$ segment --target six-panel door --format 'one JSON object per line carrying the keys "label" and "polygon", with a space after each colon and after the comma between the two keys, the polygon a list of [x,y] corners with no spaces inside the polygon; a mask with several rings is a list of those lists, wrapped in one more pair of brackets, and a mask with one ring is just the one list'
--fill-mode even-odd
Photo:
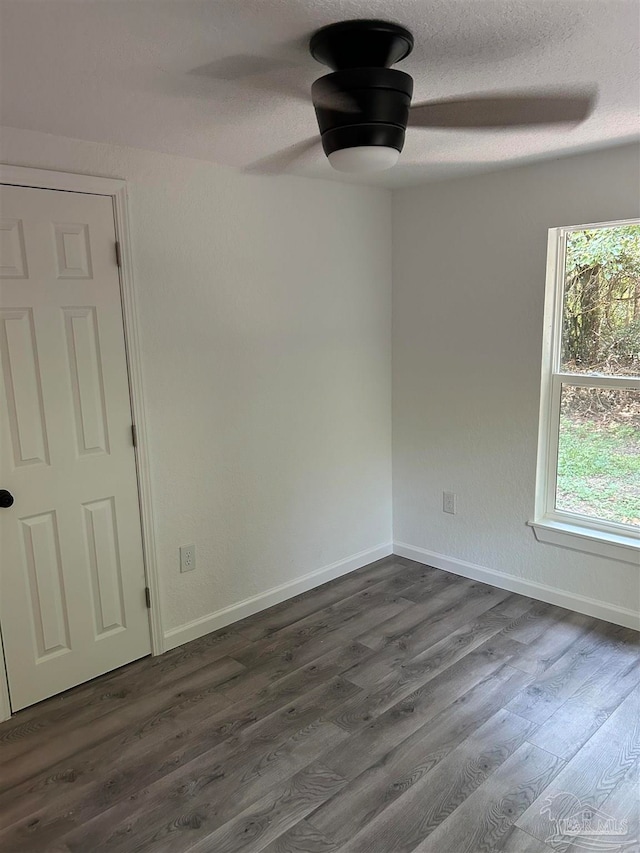
{"label": "six-panel door", "polygon": [[0,486],[14,495],[13,507],[0,509],[0,620],[8,671],[12,707],[14,711],[150,653],[150,644],[134,451],[131,436],[131,415],[112,202],[110,197],[3,185],[0,189],[0,387],[1,415]]}

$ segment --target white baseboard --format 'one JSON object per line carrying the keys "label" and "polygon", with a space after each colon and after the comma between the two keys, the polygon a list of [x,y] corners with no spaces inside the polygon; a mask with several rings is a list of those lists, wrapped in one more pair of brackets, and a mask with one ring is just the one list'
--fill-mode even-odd
{"label": "white baseboard", "polygon": [[249,598],[175,628],[169,630],[164,633],[166,651],[198,638],[323,584],[393,554],[392,543],[385,543],[363,551]]}
{"label": "white baseboard", "polygon": [[394,542],[393,553],[420,563],[503,589],[549,603],[632,629],[640,630],[640,613],[584,596],[480,566],[469,562],[400,542]]}

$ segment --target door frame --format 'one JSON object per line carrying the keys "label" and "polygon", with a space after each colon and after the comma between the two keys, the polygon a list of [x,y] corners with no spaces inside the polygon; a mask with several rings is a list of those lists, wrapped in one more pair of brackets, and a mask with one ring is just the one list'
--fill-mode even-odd
{"label": "door frame", "polygon": [[[116,239],[119,244],[119,275],[129,387],[133,422],[136,428],[136,441],[135,454],[145,575],[151,596],[149,619],[152,654],[158,655],[164,652],[164,640],[157,561],[144,397],[137,300],[134,278],[129,221],[127,184],[125,180],[0,164],[0,184],[73,192],[111,197],[113,206]],[[11,715],[7,673],[3,651],[0,624],[0,721],[8,719]]]}

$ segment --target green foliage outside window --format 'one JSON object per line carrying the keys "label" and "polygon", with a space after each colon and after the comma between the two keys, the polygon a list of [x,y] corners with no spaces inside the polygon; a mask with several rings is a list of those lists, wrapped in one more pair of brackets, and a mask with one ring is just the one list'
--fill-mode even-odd
{"label": "green foliage outside window", "polygon": [[584,371],[620,375],[640,375],[640,225],[631,225],[611,228],[591,229],[571,232],[568,237],[566,254],[562,361],[563,369],[578,372]]}
{"label": "green foliage outside window", "polygon": [[[569,232],[567,240],[561,357],[562,371],[572,373],[640,377],[640,224]],[[562,391],[556,507],[599,519],[640,526],[640,391],[615,388],[582,387],[571,384],[569,379]]]}

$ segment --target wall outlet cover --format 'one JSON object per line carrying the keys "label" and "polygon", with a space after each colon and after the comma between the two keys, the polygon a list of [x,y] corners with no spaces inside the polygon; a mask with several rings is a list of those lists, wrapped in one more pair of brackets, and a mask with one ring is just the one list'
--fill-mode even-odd
{"label": "wall outlet cover", "polygon": [[182,573],[195,570],[196,566],[196,556],[195,545],[189,545],[181,546],[179,550],[180,554],[180,572]]}
{"label": "wall outlet cover", "polygon": [[457,510],[457,497],[455,493],[444,491],[443,494],[443,512],[451,514],[456,514]]}

